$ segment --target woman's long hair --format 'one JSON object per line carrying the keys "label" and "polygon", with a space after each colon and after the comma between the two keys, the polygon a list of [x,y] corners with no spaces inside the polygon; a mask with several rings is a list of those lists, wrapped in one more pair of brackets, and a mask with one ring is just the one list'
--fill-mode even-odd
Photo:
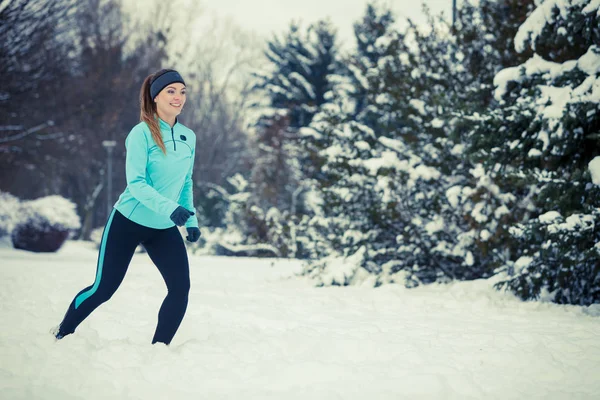
{"label": "woman's long hair", "polygon": [[150,129],[154,142],[160,147],[164,154],[166,154],[166,148],[163,141],[157,117],[157,111],[156,104],[150,94],[150,87],[155,77],[159,76],[168,71],[172,71],[173,70],[163,69],[146,77],[142,85],[140,92],[140,121],[146,122]]}

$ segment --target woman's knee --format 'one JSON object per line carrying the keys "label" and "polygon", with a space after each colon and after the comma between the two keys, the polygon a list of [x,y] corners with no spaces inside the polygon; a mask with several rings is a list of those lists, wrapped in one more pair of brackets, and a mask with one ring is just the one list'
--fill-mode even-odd
{"label": "woman's knee", "polygon": [[189,278],[185,279],[183,279],[179,280],[176,284],[173,284],[168,287],[168,293],[176,296],[183,297],[187,297],[191,288],[191,286]]}
{"label": "woman's knee", "polygon": [[191,284],[189,278],[182,282],[182,286],[181,286],[180,290],[182,294],[185,293],[186,297],[189,293],[191,288]]}

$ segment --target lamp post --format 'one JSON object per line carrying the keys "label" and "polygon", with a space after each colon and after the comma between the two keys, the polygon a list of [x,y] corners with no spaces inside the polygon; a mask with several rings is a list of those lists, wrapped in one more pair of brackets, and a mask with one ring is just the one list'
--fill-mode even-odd
{"label": "lamp post", "polygon": [[107,153],[107,219],[110,214],[112,207],[112,154],[113,150],[116,145],[116,141],[112,140],[106,140],[102,142],[103,147],[106,149]]}
{"label": "lamp post", "polygon": [[456,0],[453,0],[452,3],[452,27],[453,33],[455,28],[456,14]]}

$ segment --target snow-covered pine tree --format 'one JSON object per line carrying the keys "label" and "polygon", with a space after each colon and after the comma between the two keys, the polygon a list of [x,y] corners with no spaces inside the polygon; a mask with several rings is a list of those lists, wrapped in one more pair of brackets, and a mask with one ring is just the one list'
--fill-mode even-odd
{"label": "snow-covered pine tree", "polygon": [[528,50],[519,53],[514,50],[514,37],[518,29],[535,7],[534,0],[479,0],[475,2],[464,1],[457,10],[457,18],[454,31],[454,35],[464,57],[464,66],[473,78],[481,87],[474,84],[464,89],[469,91],[467,101],[468,109],[472,112],[481,112],[486,110],[493,98],[493,78],[500,69],[520,64],[531,57],[532,52]]}
{"label": "snow-covered pine tree", "polygon": [[[369,71],[377,67],[379,58],[396,54],[387,45],[382,46],[379,40],[387,41],[386,35],[393,31],[393,17],[390,10],[372,3],[368,5],[363,19],[353,25],[357,44],[356,53],[345,55],[338,74],[330,75],[330,80],[333,84],[327,98],[327,102],[320,107],[320,111],[313,120],[311,126],[300,130],[303,153],[308,155],[310,162],[303,164],[304,177],[310,178],[304,182],[307,188],[306,194],[313,199],[314,206],[299,228],[304,235],[300,237],[306,250],[313,259],[333,254],[343,254],[355,251],[346,238],[358,231],[368,228],[359,227],[360,221],[358,217],[363,208],[368,208],[372,202],[363,197],[362,202],[343,202],[344,195],[336,190],[346,184],[339,179],[345,179],[345,172],[351,168],[346,164],[355,157],[355,153],[335,154],[343,148],[354,148],[354,142],[363,147],[374,139],[372,129],[358,122],[363,118],[356,117],[362,113],[369,113],[364,109],[368,105]],[[336,159],[344,165],[339,169],[331,169],[327,162]],[[364,194],[369,197],[368,184],[354,181],[353,185],[365,186]],[[356,134],[350,126],[358,129]],[[349,208],[342,207],[345,203]]]}
{"label": "snow-covered pine tree", "polygon": [[[451,45],[449,41],[437,42],[439,32],[421,37],[414,25],[407,33],[401,34],[392,27],[393,19],[389,10],[370,4],[361,23],[354,24],[358,51],[347,64],[350,81],[355,87],[339,94],[315,119],[312,126],[314,139],[321,142],[322,171],[327,177],[317,182],[323,195],[323,207],[329,231],[327,235],[334,256],[361,255],[356,260],[362,269],[377,275],[391,275],[399,270],[420,269],[412,256],[418,254],[417,247],[409,242],[420,239],[410,236],[410,227],[414,222],[422,226],[422,216],[431,213],[424,204],[425,197],[435,197],[432,185],[427,187],[428,183],[439,179],[441,174],[437,169],[441,144],[435,141],[445,136],[444,123],[437,115],[447,113],[440,101],[451,90],[449,77],[454,73],[449,67],[455,60],[456,50],[433,48]],[[314,275],[326,275],[327,262],[318,262],[308,268],[307,272]],[[354,280],[353,276],[343,276],[331,283],[344,285]],[[445,58],[426,57],[435,54],[446,54]],[[436,279],[435,275],[422,280],[432,281]],[[424,264],[427,257],[418,260]],[[348,102],[355,107],[349,109]]]}
{"label": "snow-covered pine tree", "polygon": [[[526,211],[527,202],[517,203],[514,194],[504,192],[492,178],[494,165],[482,166],[480,158],[470,156],[468,143],[472,138],[464,134],[472,131],[474,121],[480,121],[494,103],[493,92],[493,76],[503,68],[514,65],[526,59],[532,52],[517,53],[514,49],[514,36],[522,23],[534,8],[533,0],[481,0],[473,3],[465,2],[459,7],[457,20],[453,34],[459,54],[458,79],[453,81],[460,89],[451,106],[452,123],[447,137],[452,147],[449,153],[457,157],[457,163],[447,163],[455,169],[447,176],[450,186],[440,187],[446,200],[440,203],[440,213],[446,233],[450,227],[451,235],[446,235],[443,241],[430,240],[435,244],[434,252],[454,265],[456,278],[473,278],[490,276],[507,255],[507,222],[515,220]],[[442,152],[442,157],[448,156],[448,152]]]}
{"label": "snow-covered pine tree", "polygon": [[265,95],[266,103],[262,108],[257,127],[256,143],[256,162],[250,174],[249,197],[244,210],[247,230],[245,239],[247,244],[267,243],[277,247],[283,256],[304,256],[296,245],[296,225],[307,210],[302,203],[303,181],[309,168],[302,168],[312,162],[309,156],[299,148],[299,129],[308,125],[321,105],[325,103],[327,94],[332,88],[330,77],[338,68],[336,32],[329,21],[319,21],[302,30],[297,24],[292,24],[286,34],[281,37],[274,37],[268,44],[266,55],[270,65],[270,71],[256,75],[258,82],[255,89]]}
{"label": "snow-covered pine tree", "polygon": [[600,256],[597,244],[600,240],[600,189],[590,181],[589,162],[600,153],[600,3],[593,0],[548,0],[541,3],[522,25],[515,38],[516,50],[521,51],[532,50],[536,53],[522,65],[502,70],[495,78],[496,94],[499,104],[477,122],[471,136],[473,156],[494,172],[492,178],[505,190],[510,190],[526,212],[517,217],[524,222],[515,224],[510,229],[513,239],[504,246],[505,251],[513,251],[512,262],[504,263],[509,276],[497,286],[509,288],[524,299],[537,298],[547,293],[555,303],[588,304],[600,302]]}
{"label": "snow-covered pine tree", "polygon": [[[406,229],[408,233],[404,235],[405,247],[401,258],[408,261],[415,260],[411,275],[419,281],[426,282],[431,280],[470,279],[490,276],[497,265],[496,248],[498,243],[503,243],[503,222],[509,218],[509,208],[514,200],[513,194],[502,192],[482,166],[476,162],[471,164],[466,152],[464,132],[470,130],[471,121],[460,117],[463,113],[478,115],[486,112],[493,101],[492,90],[492,78],[502,67],[518,61],[519,57],[514,50],[510,51],[513,35],[532,8],[532,0],[482,0],[475,3],[464,2],[459,9],[457,24],[452,36],[433,35],[437,40],[416,40],[425,65],[432,56],[439,58],[428,65],[445,64],[449,83],[447,92],[441,96],[437,93],[430,97],[423,96],[424,104],[432,104],[447,112],[438,116],[438,121],[444,121],[443,131],[439,131],[434,143],[440,149],[433,160],[424,159],[441,173],[439,179],[430,180],[415,197],[422,198],[422,205],[428,212],[423,219],[416,217]],[[447,51],[456,53],[456,59],[448,59]],[[427,154],[428,148],[416,152],[420,156]],[[424,93],[429,94],[429,85],[425,85]],[[435,130],[425,128],[435,135]],[[424,197],[427,192],[434,195]]]}
{"label": "snow-covered pine tree", "polygon": [[[484,110],[488,106],[492,90],[491,79],[500,66],[500,53],[491,46],[498,37],[481,23],[483,17],[479,8],[471,6],[460,12],[462,35],[451,36],[447,24],[439,18],[429,17],[429,33],[413,24],[403,35],[390,28],[384,36],[377,36],[380,30],[365,34],[366,28],[357,29],[358,42],[367,37],[377,37],[369,55],[380,54],[379,58],[362,73],[360,68],[352,69],[351,81],[359,84],[359,88],[347,91],[331,101],[314,119],[311,128],[313,142],[321,143],[322,168],[327,178],[320,180],[325,218],[318,218],[319,226],[329,228],[329,233],[319,235],[328,239],[333,251],[332,257],[358,255],[352,258],[362,269],[379,276],[378,282],[407,279],[409,285],[456,278],[467,279],[491,275],[493,267],[489,262],[483,262],[489,250],[486,244],[497,224],[487,219],[487,211],[478,206],[478,198],[497,189],[483,176],[481,167],[472,167],[465,158],[461,132],[465,129],[465,121],[455,117],[458,111]],[[321,260],[308,267],[307,274],[330,277],[327,265],[344,265]],[[347,284],[354,281],[361,268],[352,268],[350,273],[339,275],[337,280],[324,279],[322,284]],[[498,192],[495,211],[500,216],[509,210],[501,205],[507,197]],[[369,6],[365,20],[374,15],[388,15],[386,11]],[[358,53],[356,59],[366,65],[369,59],[367,55]],[[353,101],[353,95],[365,92],[364,100]],[[362,107],[360,111],[348,110],[348,104]]]}
{"label": "snow-covered pine tree", "polygon": [[392,12],[389,8],[382,7],[375,2],[371,2],[367,4],[365,13],[361,20],[356,22],[353,26],[356,43],[356,53],[351,56],[345,65],[346,69],[345,73],[349,78],[352,89],[350,94],[355,103],[353,115],[355,116],[362,112],[367,104],[367,95],[369,86],[368,79],[369,71],[378,65],[380,59],[386,56],[395,54],[393,48],[389,46],[381,46],[389,35],[394,29],[395,19]]}
{"label": "snow-covered pine tree", "polygon": [[270,71],[255,74],[257,80],[256,89],[264,91],[268,98],[268,108],[264,108],[263,118],[269,119],[273,114],[283,113],[289,118],[289,127],[293,130],[308,125],[321,104],[325,103],[325,94],[332,88],[327,76],[332,74],[337,66],[337,47],[335,42],[336,32],[329,21],[319,21],[309,26],[307,30],[303,31],[299,24],[292,23],[287,33],[281,37],[275,36],[268,43],[268,50],[264,53],[269,62]]}

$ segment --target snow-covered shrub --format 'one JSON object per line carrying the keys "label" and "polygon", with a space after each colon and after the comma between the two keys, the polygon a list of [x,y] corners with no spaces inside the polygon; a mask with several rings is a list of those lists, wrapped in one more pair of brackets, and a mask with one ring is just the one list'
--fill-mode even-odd
{"label": "snow-covered shrub", "polygon": [[19,222],[20,214],[18,211],[20,204],[20,202],[18,198],[6,192],[0,191],[0,237],[6,236],[11,234],[14,228]]}
{"label": "snow-covered shrub", "polygon": [[290,234],[293,230],[294,222],[287,212],[281,212],[272,206],[266,213],[257,205],[246,203],[247,196],[239,196],[234,198],[241,199],[240,203],[234,200],[227,215],[226,221],[238,220],[240,225],[228,224],[227,240],[220,241],[216,251],[220,254],[224,252],[230,255],[253,255],[287,257],[295,257],[295,245]]}
{"label": "snow-covered shrub", "polygon": [[14,248],[37,252],[53,252],[58,250],[73,231],[77,229],[81,226],[79,217],[76,212],[76,205],[70,201],[58,195],[53,195],[34,200],[22,202],[19,208],[19,213],[23,218],[15,228],[12,233],[12,240]]}
{"label": "snow-covered shrub", "polygon": [[345,286],[353,284],[359,284],[372,277],[362,266],[363,265],[366,249],[363,245],[356,253],[349,256],[341,256],[331,255],[308,264],[302,273],[313,280],[317,286]]}
{"label": "snow-covered shrub", "polygon": [[93,229],[90,234],[90,240],[95,244],[97,248],[100,248],[104,227],[102,226]]}
{"label": "snow-covered shrub", "polygon": [[198,241],[194,243],[186,243],[191,252],[197,255],[218,255],[218,251],[217,248],[219,243],[222,239],[224,234],[227,231],[223,228],[209,228],[200,226],[201,235]]}
{"label": "snow-covered shrub", "polygon": [[[195,253],[235,256],[250,256],[308,258],[312,254],[310,249],[314,247],[310,239],[303,233],[307,229],[313,229],[308,216],[297,213],[293,214],[290,210],[281,210],[272,206],[265,210],[262,206],[268,206],[268,201],[252,192],[257,190],[257,186],[253,185],[241,175],[237,174],[227,179],[231,187],[229,191],[211,184],[211,189],[219,192],[219,195],[227,205],[224,220],[224,228],[207,227],[201,230],[202,234],[198,242],[190,246]],[[298,196],[290,200],[291,204],[301,203],[305,208],[305,196]],[[288,208],[296,208],[288,204]]]}

